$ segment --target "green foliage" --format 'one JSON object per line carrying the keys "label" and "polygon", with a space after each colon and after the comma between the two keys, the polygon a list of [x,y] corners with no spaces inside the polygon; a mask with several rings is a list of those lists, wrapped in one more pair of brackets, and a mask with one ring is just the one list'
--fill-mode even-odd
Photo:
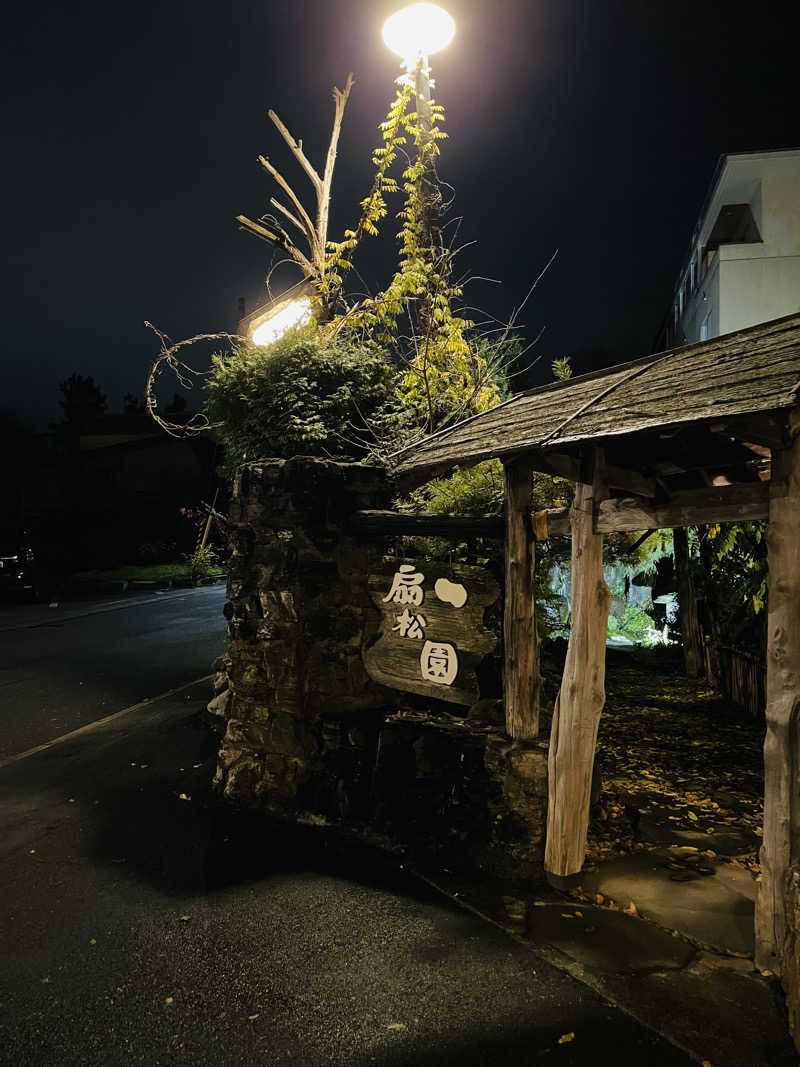
{"label": "green foliage", "polygon": [[[350,310],[343,320],[347,332],[392,351],[405,370],[399,383],[398,401],[416,423],[429,433],[457,419],[481,412],[497,404],[501,393],[491,374],[486,346],[471,345],[467,335],[474,323],[452,311],[454,303],[462,296],[461,289],[451,281],[451,254],[444,248],[438,228],[443,206],[435,165],[439,152],[438,141],[445,137],[443,107],[432,102],[427,122],[409,108],[414,97],[414,75],[404,74],[397,80],[398,93],[381,128],[384,144],[372,157],[377,168],[372,194],[362,204],[364,212],[358,228],[347,233],[345,242],[331,246],[330,267],[337,284],[362,231],[374,232],[377,220],[386,214],[384,191],[395,191],[387,173],[401,146],[411,142],[417,150],[402,173],[403,206],[400,210],[399,259],[396,271],[384,291]],[[405,316],[409,320],[412,336],[410,348],[404,351],[399,342],[400,322]]]}
{"label": "green foliage", "polygon": [[759,521],[739,524],[716,525],[691,531],[690,550],[695,561],[693,571],[698,590],[705,600],[714,631],[723,641],[760,652],[765,646],[766,609],[768,589],[768,576],[765,525]]}
{"label": "green foliage", "polygon": [[625,609],[624,615],[619,626],[619,632],[624,636],[635,642],[641,642],[645,640],[647,631],[653,627],[653,620],[647,612],[639,606],[628,604]]}
{"label": "green foliage", "polygon": [[189,569],[191,579],[196,582],[200,581],[205,578],[209,577],[216,568],[216,554],[212,548],[207,546],[198,546],[191,554],[187,556],[187,562]]}
{"label": "green foliage", "polygon": [[433,480],[411,494],[409,502],[415,510],[425,510],[439,514],[460,514],[465,515],[488,514],[500,514],[503,503],[503,474],[501,462],[493,460],[465,469],[458,469],[449,476]]}
{"label": "green foliage", "polygon": [[568,381],[572,376],[572,369],[569,357],[564,357],[553,361],[551,365],[553,375],[556,380],[561,381]]}
{"label": "green foliage", "polygon": [[373,162],[376,172],[371,191],[361,202],[362,213],[356,228],[345,230],[344,240],[340,242],[328,242],[325,269],[318,289],[323,298],[329,298],[340,291],[345,274],[353,268],[352,258],[364,233],[377,237],[379,223],[388,213],[384,194],[396,192],[398,188],[397,181],[388,174],[395,161],[399,150],[408,142],[407,133],[411,120],[408,108],[414,96],[414,82],[405,75],[398,79],[398,93],[390,108],[386,119],[380,126],[383,144],[373,151]]}
{"label": "green foliage", "polygon": [[297,454],[343,457],[363,456],[367,449],[358,439],[365,427],[365,420],[375,417],[389,418],[397,373],[376,347],[356,346],[341,339],[333,330],[311,324],[289,332],[265,348],[241,344],[230,354],[213,357],[206,412],[211,423],[221,423],[218,432],[226,451],[226,463],[231,472],[242,462],[263,457],[290,457]]}

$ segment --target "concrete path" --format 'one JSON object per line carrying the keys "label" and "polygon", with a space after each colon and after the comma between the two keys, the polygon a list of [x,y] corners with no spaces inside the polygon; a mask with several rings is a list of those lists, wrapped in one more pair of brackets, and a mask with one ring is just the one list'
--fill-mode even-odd
{"label": "concrete path", "polygon": [[639,914],[669,931],[675,930],[697,943],[719,951],[751,956],[754,949],[754,909],[757,885],[748,869],[705,856],[694,849],[674,848],[644,850],[603,863],[583,877],[583,888],[590,894],[598,893],[617,902],[624,908],[634,904]]}

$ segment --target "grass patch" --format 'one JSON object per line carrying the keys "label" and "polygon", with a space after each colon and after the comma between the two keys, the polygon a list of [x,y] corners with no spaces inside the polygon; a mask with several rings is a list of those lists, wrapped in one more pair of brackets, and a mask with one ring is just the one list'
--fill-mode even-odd
{"label": "grass patch", "polygon": [[[176,563],[172,564],[137,565],[123,566],[111,569],[100,569],[77,572],[70,580],[72,584],[87,585],[109,582],[134,581],[163,581],[173,579],[186,579],[191,577],[190,567],[186,564]],[[212,576],[222,575],[226,572],[220,568],[215,568],[210,572]]]}

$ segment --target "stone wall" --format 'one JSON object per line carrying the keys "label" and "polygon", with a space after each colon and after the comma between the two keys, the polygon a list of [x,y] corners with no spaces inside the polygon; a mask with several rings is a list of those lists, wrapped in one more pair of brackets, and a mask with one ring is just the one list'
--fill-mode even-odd
{"label": "stone wall", "polygon": [[319,751],[319,718],[325,710],[344,714],[378,708],[391,702],[391,694],[369,680],[361,661],[361,647],[374,636],[378,620],[365,583],[377,549],[348,535],[347,518],[357,508],[389,506],[389,489],[381,469],[301,457],[289,460],[272,460],[244,465],[236,477],[230,515],[231,549],[226,615],[229,625],[227,726],[220,753],[217,779],[227,796],[236,799],[267,798],[272,806],[295,807],[302,802],[301,791],[310,779]]}
{"label": "stone wall", "polygon": [[290,460],[270,460],[244,465],[236,479],[230,517],[232,550],[226,608],[230,640],[227,653],[215,664],[214,697],[208,709],[225,717],[226,729],[219,755],[217,783],[227,797],[239,803],[321,818],[404,847],[435,853],[453,867],[460,859],[481,867],[521,864],[529,874],[541,867],[547,785],[547,753],[545,743],[513,743],[504,735],[502,701],[481,700],[470,712],[377,685],[365,672],[361,651],[377,637],[380,616],[368,593],[367,576],[379,563],[387,546],[385,539],[361,540],[350,532],[348,518],[356,509],[389,507],[392,490],[381,468],[297,456]]}

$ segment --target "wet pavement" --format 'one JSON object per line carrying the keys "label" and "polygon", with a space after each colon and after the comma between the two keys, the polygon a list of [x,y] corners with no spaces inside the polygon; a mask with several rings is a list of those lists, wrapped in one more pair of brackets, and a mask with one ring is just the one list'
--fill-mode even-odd
{"label": "wet pavement", "polygon": [[207,674],[212,660],[225,649],[227,628],[222,613],[225,596],[224,586],[64,601],[52,608],[45,604],[0,604],[0,761],[73,730],[92,721]]}
{"label": "wet pavement", "polygon": [[111,1065],[342,1064],[552,1064],[685,1065],[692,1059],[496,928],[461,910],[408,872],[369,851],[337,841],[319,828],[290,827],[218,806],[209,788],[217,741],[201,709],[208,695],[205,686],[187,689],[0,770],[2,934],[0,949],[0,1041],[4,1061],[23,1067]]}

